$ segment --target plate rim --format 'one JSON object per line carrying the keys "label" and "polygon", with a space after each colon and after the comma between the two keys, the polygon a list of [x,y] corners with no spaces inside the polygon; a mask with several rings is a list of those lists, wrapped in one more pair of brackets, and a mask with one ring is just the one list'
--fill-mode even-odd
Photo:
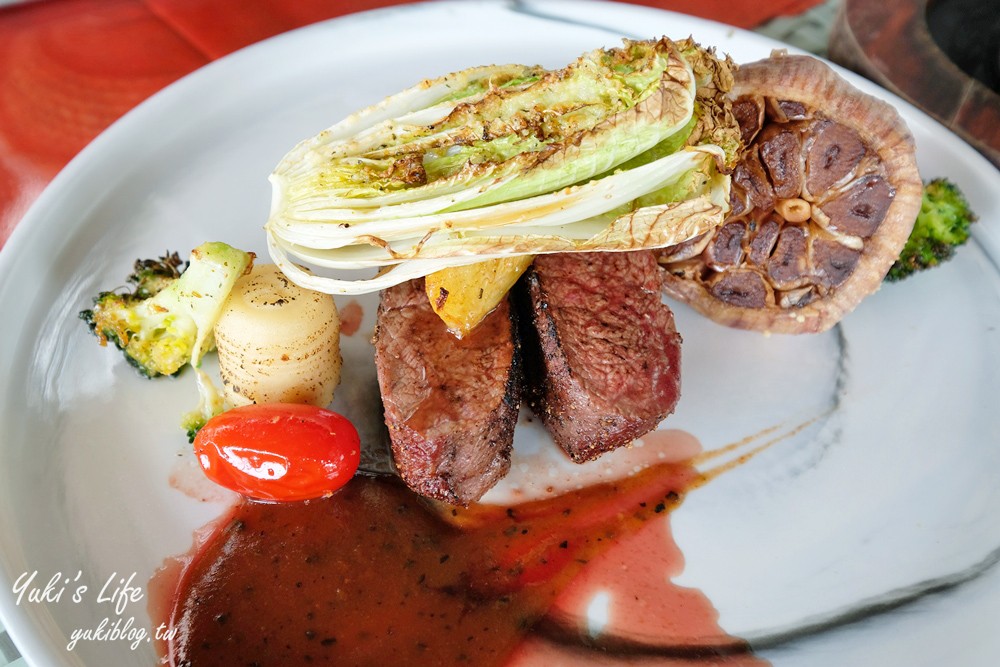
{"label": "plate rim", "polygon": [[[340,16],[297,28],[252,44],[212,61],[169,84],[129,110],[91,141],[61,169],[31,204],[14,228],[0,252],[0,304],[6,303],[12,290],[7,275],[16,275],[24,249],[45,235],[46,219],[62,209],[61,200],[94,162],[101,163],[108,159],[107,155],[122,140],[139,132],[176,100],[231,74],[277,50],[294,49],[302,40],[329,30],[344,30],[388,16],[409,13],[474,12],[485,6],[515,13],[526,8],[565,8],[581,4],[570,0],[475,0],[426,0],[422,2],[384,7]],[[81,660],[51,642],[32,614],[14,604],[12,596],[4,596],[0,601],[0,620],[28,664],[83,664]],[[586,27],[620,33],[617,28],[599,25],[600,17],[613,15],[621,18],[653,16],[661,20],[680,16],[686,26],[704,25],[726,30],[739,37],[773,49],[786,49],[790,52],[806,53],[766,36],[719,22],[652,7],[605,0],[585,0],[594,8],[600,8],[601,16],[581,24]],[[820,58],[857,87],[891,102],[907,120],[912,118],[954,139],[949,145],[959,158],[1000,177],[986,158],[945,126],[898,95],[825,59]],[[0,583],[11,590],[13,573],[8,554],[20,546],[9,542],[10,535],[5,529],[0,536]],[[15,504],[9,502],[0,507],[0,527],[6,528],[17,514]],[[545,16],[521,11],[542,21]],[[563,20],[559,15],[553,15],[552,20]],[[723,45],[713,45],[724,53]]]}

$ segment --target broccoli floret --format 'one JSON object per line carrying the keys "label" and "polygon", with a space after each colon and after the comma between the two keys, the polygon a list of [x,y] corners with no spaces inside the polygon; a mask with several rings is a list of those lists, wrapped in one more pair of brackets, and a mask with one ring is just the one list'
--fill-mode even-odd
{"label": "broccoli floret", "polygon": [[178,374],[188,363],[197,370],[200,405],[196,411],[184,417],[183,424],[191,435],[209,418],[222,410],[222,401],[211,382],[198,367],[204,354],[214,347],[214,326],[237,279],[251,267],[254,255],[218,242],[210,242],[195,248],[185,268],[175,253],[153,260],[138,260],[128,281],[136,286],[132,292],[103,292],[96,297],[92,308],[79,314],[103,346],[112,341],[123,353],[126,359],[146,378]]}
{"label": "broccoli floret", "polygon": [[918,271],[933,267],[953,257],[956,248],[966,242],[970,234],[970,227],[977,219],[960,189],[953,183],[943,178],[930,180],[924,187],[921,209],[909,238],[898,259],[890,269],[886,277],[888,281],[899,281]]}
{"label": "broccoli floret", "polygon": [[131,293],[103,292],[95,298],[93,308],[81,312],[80,316],[103,345],[110,341],[123,351],[126,358],[146,377],[177,374],[187,362],[197,366],[203,354],[213,346],[212,328],[233,285],[251,263],[252,255],[222,243],[206,243],[193,250],[187,267],[181,270],[181,264],[175,253],[156,260],[138,260],[134,272],[128,279],[136,287]]}
{"label": "broccoli floret", "polygon": [[176,375],[190,359],[195,333],[192,321],[186,315],[178,318],[175,313],[149,300],[179,279],[185,268],[176,253],[169,253],[157,260],[136,260],[133,273],[126,280],[135,286],[131,292],[106,291],[100,293],[93,301],[93,308],[78,313],[103,346],[110,342],[123,352],[125,358],[144,377],[150,378],[162,375]]}
{"label": "broccoli floret", "polygon": [[167,254],[155,260],[136,260],[133,272],[128,278],[128,282],[135,284],[134,296],[143,299],[153,296],[179,277],[187,267],[186,263],[182,261],[176,252],[170,253],[169,250]]}

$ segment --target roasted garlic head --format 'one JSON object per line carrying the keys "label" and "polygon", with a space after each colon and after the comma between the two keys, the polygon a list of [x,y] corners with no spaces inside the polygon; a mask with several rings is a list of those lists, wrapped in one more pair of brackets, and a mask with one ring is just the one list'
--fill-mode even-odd
{"label": "roasted garlic head", "polygon": [[920,208],[922,184],[915,160],[913,139],[895,108],[858,90],[817,58],[775,53],[769,58],[740,67],[732,93],[734,113],[739,121],[745,150],[732,175],[731,210],[724,224],[709,233],[660,252],[659,261],[665,268],[664,292],[727,326],[779,333],[821,332],[831,327],[878,287],[906,241]]}

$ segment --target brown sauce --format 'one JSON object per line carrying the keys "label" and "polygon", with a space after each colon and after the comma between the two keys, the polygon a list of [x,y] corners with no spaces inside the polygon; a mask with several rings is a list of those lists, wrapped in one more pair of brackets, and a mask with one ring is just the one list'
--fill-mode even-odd
{"label": "brown sauce", "polygon": [[[480,506],[464,509],[426,502],[392,479],[357,478],[328,500],[289,504],[239,503],[192,554],[182,573],[171,574],[178,582],[165,619],[177,633],[164,649],[170,665],[385,665],[545,665],[630,664],[639,656],[643,664],[674,665],[698,658],[698,665],[763,665],[740,640],[727,636],[718,626],[715,610],[701,593],[673,585],[668,579],[682,570],[682,558],[669,533],[668,513],[691,487],[704,480],[688,464],[666,463],[621,480],[511,507]],[[596,629],[586,613],[598,593],[606,598],[605,621]]]}

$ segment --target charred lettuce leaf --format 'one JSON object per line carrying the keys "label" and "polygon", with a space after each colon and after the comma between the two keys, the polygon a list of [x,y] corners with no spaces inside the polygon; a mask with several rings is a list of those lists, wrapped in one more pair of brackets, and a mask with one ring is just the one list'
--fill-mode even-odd
{"label": "charred lettuce leaf", "polygon": [[[732,63],[689,40],[625,41],[621,47],[591,51],[559,71],[518,65],[479,67],[428,80],[361,111],[296,146],[272,172],[273,201],[267,228],[271,257],[293,281],[309,288],[332,293],[358,293],[380,289],[445,268],[511,255],[600,250],[627,250],[676,244],[718,226],[728,211],[729,175],[739,151],[739,130],[726,95],[733,82]],[[343,276],[351,269],[376,269],[376,277]]]}

